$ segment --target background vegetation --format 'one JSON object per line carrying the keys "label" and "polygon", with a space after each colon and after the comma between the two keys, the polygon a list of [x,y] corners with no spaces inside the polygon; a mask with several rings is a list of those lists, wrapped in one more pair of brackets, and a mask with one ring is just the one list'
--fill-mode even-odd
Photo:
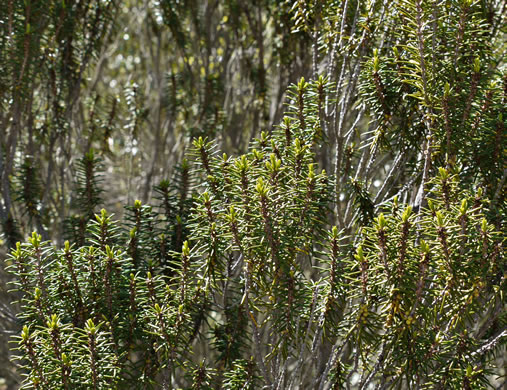
{"label": "background vegetation", "polygon": [[505,263],[502,249],[505,226],[505,128],[507,85],[505,70],[505,1],[483,0],[324,1],[64,0],[6,0],[0,4],[0,220],[2,227],[2,256],[11,275],[1,272],[0,320],[4,350],[12,333],[14,354],[1,353],[0,373],[13,388],[22,383],[25,388],[123,388],[135,387],[198,388],[481,388],[488,384],[501,388],[505,380]]}

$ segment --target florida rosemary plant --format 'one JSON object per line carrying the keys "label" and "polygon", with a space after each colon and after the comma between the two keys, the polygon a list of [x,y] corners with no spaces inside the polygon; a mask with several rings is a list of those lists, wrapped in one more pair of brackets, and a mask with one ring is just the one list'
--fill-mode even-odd
{"label": "florida rosemary plant", "polygon": [[[359,228],[353,237],[328,225],[332,184],[327,174],[316,167],[313,149],[318,138],[316,131],[301,126],[301,119],[290,117],[271,135],[262,132],[248,153],[235,158],[218,154],[213,144],[202,138],[195,140],[193,153],[204,178],[203,188],[194,199],[193,211],[187,227],[191,233],[179,250],[162,259],[156,245],[162,245],[152,209],[137,200],[127,213],[128,236],[104,209],[88,224],[86,244],[77,247],[67,241],[61,250],[34,233],[28,243],[18,244],[9,257],[10,269],[19,276],[15,285],[21,295],[23,332],[16,340],[20,363],[28,369],[24,388],[140,388],[153,387],[206,389],[211,388],[340,388],[352,384],[361,389],[373,384],[389,388],[406,385],[424,388],[475,388],[485,386],[497,369],[495,356],[501,349],[505,323],[502,235],[486,220],[484,191],[480,188],[475,196],[461,189],[458,173],[441,167],[436,177],[428,181],[427,206],[416,212],[396,198],[384,205],[371,224]],[[318,84],[301,81],[294,90],[308,89],[301,104],[311,106],[316,95],[309,92]],[[157,188],[163,196],[166,182]],[[311,113],[303,117],[311,124]]]}
{"label": "florida rosemary plant", "polygon": [[[12,345],[23,389],[419,389],[480,389],[505,387],[505,339],[507,335],[505,307],[505,127],[507,91],[505,68],[505,2],[493,0],[298,1],[133,1],[133,11],[116,1],[75,1],[43,2],[8,0],[0,9],[0,78],[0,219],[4,240],[10,251],[6,261],[19,309]],[[138,24],[142,38],[136,46],[129,35]],[[118,36],[115,14],[127,27]],[[107,71],[108,55],[120,52]],[[11,313],[0,306],[0,319]],[[127,85],[121,99],[118,84]],[[122,212],[118,219],[105,209]]]}

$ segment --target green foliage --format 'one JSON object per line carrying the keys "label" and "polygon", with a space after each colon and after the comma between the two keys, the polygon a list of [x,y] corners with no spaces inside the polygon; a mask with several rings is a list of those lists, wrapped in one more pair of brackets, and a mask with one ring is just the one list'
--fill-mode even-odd
{"label": "green foliage", "polygon": [[[311,140],[316,138],[295,123],[290,130],[292,142],[288,143],[285,128],[255,140],[250,152],[237,158],[215,155],[211,144],[200,138],[193,143],[206,177],[206,189],[196,200],[190,223],[191,239],[183,243],[176,275],[164,276],[158,263],[146,261],[153,216],[150,208],[136,201],[127,219],[133,226],[128,240],[123,239],[115,223],[103,210],[88,227],[90,239],[80,248],[67,243],[59,251],[35,233],[28,243],[20,245],[11,253],[11,269],[21,277],[15,285],[23,294],[22,320],[26,325],[19,340],[19,358],[31,373],[25,381],[25,388],[98,388],[105,377],[118,388],[163,385],[193,388],[249,388],[278,382],[287,374],[272,367],[294,367],[286,385],[300,383],[305,387],[354,381],[362,388],[373,382],[393,387],[398,385],[455,388],[487,384],[502,344],[504,316],[500,310],[505,285],[501,235],[484,217],[484,198],[460,190],[459,176],[441,168],[437,177],[429,182],[428,208],[415,212],[394,200],[372,223],[361,229],[353,241],[335,228],[326,230],[330,185],[328,176],[314,168]],[[139,236],[136,252],[132,251],[132,241]],[[200,351],[206,351],[206,362],[200,361]]]}
{"label": "green foliage", "polygon": [[67,219],[65,229],[65,235],[70,239],[74,241],[81,246],[85,244],[86,226],[89,221],[94,218],[94,213],[96,209],[103,201],[101,195],[103,191],[100,186],[100,173],[102,169],[100,159],[96,157],[95,153],[92,148],[79,160],[77,164],[75,198],[74,203],[73,201],[75,213],[83,213],[80,215],[73,215]]}
{"label": "green foliage", "polygon": [[[502,5],[492,1],[442,0],[257,2],[173,0],[119,3],[114,1],[50,2],[47,13],[42,2],[12,0],[0,6],[0,68],[0,218],[10,254],[6,262],[20,309],[14,350],[24,389],[184,388],[189,389],[306,389],[373,388],[468,389],[502,386],[507,318],[505,314],[505,183],[504,144],[506,89]],[[116,220],[101,207],[120,212],[122,223]],[[34,230],[24,244],[23,233]]]}
{"label": "green foliage", "polygon": [[22,202],[24,207],[24,212],[27,216],[31,226],[35,226],[38,224],[37,228],[41,228],[41,202],[43,193],[40,180],[40,175],[35,165],[33,156],[27,156],[20,168],[18,179],[18,187],[16,200]]}

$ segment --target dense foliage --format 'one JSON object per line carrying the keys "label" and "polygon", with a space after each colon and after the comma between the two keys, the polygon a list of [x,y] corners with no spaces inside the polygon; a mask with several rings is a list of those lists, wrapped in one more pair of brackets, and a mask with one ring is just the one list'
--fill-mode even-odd
{"label": "dense foliage", "polygon": [[505,221],[505,126],[507,91],[505,68],[505,2],[492,0],[312,1],[113,1],[8,1],[0,5],[0,172],[2,195],[0,214],[12,290],[5,300],[17,300],[17,321],[12,310],[0,307],[1,320],[16,333],[12,346],[19,376],[10,375],[25,388],[44,389],[106,388],[273,389],[407,388],[444,389],[501,388],[505,383],[505,263],[503,252]]}

